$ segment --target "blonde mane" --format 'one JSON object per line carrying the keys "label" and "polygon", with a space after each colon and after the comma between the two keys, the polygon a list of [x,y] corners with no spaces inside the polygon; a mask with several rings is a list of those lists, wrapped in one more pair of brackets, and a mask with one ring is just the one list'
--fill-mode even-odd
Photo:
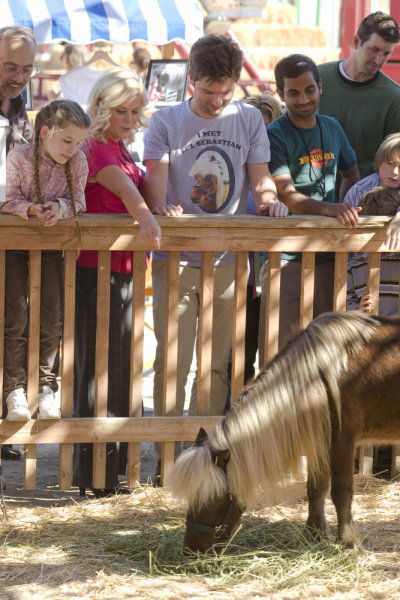
{"label": "blonde mane", "polygon": [[[168,484],[174,494],[187,499],[190,506],[200,507],[229,490],[243,507],[251,507],[260,494],[273,497],[279,485],[286,480],[299,474],[302,456],[306,456],[309,472],[315,478],[329,469],[329,455],[331,436],[331,409],[335,407],[337,423],[340,427],[340,384],[345,379],[348,359],[362,350],[379,326],[380,322],[368,315],[355,311],[346,313],[326,313],[318,317],[249,384],[243,390],[238,401],[227,415],[215,427],[204,445],[192,447],[179,457],[168,478]],[[229,448],[230,456],[225,473],[212,462],[211,450],[221,451]]]}

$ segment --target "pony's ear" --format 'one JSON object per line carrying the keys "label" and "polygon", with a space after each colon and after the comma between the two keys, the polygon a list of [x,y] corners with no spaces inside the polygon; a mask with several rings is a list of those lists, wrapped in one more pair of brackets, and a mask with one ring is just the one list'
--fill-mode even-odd
{"label": "pony's ear", "polygon": [[216,451],[212,450],[212,460],[215,465],[219,467],[224,471],[226,471],[226,466],[230,458],[230,453],[229,449],[228,449],[220,451]]}
{"label": "pony's ear", "polygon": [[206,431],[201,427],[198,433],[195,441],[195,445],[199,446],[203,446],[206,441],[208,440],[208,436]]}

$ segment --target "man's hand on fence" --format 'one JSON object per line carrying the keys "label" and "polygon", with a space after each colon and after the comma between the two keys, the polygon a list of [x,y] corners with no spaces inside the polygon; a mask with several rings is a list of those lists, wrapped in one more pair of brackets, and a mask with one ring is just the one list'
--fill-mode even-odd
{"label": "man's hand on fence", "polygon": [[350,228],[356,228],[359,222],[358,213],[362,210],[361,207],[353,207],[352,205],[345,203],[325,203],[327,206],[329,216],[335,217],[339,222],[340,224]]}
{"label": "man's hand on fence", "polygon": [[183,210],[181,206],[179,205],[160,205],[162,206],[157,206],[152,208],[151,211],[154,214],[160,216],[178,216],[182,214]]}
{"label": "man's hand on fence", "polygon": [[282,202],[278,200],[270,200],[267,202],[262,204],[258,207],[257,214],[261,216],[278,217],[286,217],[288,214],[288,207]]}

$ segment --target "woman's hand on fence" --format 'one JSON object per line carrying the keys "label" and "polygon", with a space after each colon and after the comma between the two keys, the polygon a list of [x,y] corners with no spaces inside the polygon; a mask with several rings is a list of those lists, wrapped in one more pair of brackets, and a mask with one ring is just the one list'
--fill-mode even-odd
{"label": "woman's hand on fence", "polygon": [[140,224],[139,235],[149,246],[150,248],[154,248],[159,249],[161,246],[161,230],[158,224],[150,212],[149,214],[150,218],[143,219]]}
{"label": "woman's hand on fence", "polygon": [[166,204],[168,205],[164,205],[153,207],[151,210],[153,214],[160,216],[178,216],[182,214],[183,210],[181,206],[179,205],[170,205]]}
{"label": "woman's hand on fence", "polygon": [[398,250],[399,246],[400,238],[400,212],[398,212],[389,224],[385,234],[385,243],[389,248],[389,250],[394,251]]}

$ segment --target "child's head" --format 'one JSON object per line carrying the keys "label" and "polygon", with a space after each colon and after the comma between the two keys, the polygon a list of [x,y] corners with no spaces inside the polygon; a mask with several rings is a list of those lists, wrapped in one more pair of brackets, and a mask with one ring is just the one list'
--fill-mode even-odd
{"label": "child's head", "polygon": [[40,160],[40,149],[42,146],[44,151],[55,163],[63,164],[73,210],[76,218],[73,184],[69,160],[77,151],[79,142],[83,139],[90,124],[90,120],[79,104],[70,100],[56,100],[43,107],[38,113],[35,120],[34,137],[34,179],[36,199],[39,204],[43,202],[40,186],[39,174]]}
{"label": "child's head", "polygon": [[78,148],[78,144],[82,141],[90,124],[90,120],[79,104],[70,100],[56,100],[43,107],[38,113],[35,120],[34,137],[35,143],[38,151],[39,143],[42,143],[45,153],[56,162],[60,164],[66,164],[71,157],[75,154]]}
{"label": "child's head", "polygon": [[121,118],[123,120],[123,112],[134,115],[130,127],[130,131],[126,136],[122,134],[124,141],[129,144],[134,141],[134,135],[144,123],[143,109],[148,103],[147,93],[142,82],[133,70],[119,67],[109,69],[102,77],[97,80],[92,89],[88,101],[88,113],[91,119],[91,126],[90,135],[107,144],[108,134],[111,126]]}
{"label": "child's head", "polygon": [[359,206],[362,207],[361,216],[392,216],[396,214],[400,206],[400,195],[398,191],[382,186],[377,186],[365,193],[360,200]]}
{"label": "child's head", "polygon": [[375,168],[378,172],[380,179],[380,183],[386,187],[394,189],[400,188],[400,133],[395,133],[387,136],[380,145],[375,155],[374,164]]}
{"label": "child's head", "polygon": [[259,109],[262,114],[265,125],[269,124],[278,118],[282,115],[282,107],[280,103],[274,98],[272,94],[266,93],[263,94],[255,95],[244,98],[243,101],[244,103],[249,104]]}

